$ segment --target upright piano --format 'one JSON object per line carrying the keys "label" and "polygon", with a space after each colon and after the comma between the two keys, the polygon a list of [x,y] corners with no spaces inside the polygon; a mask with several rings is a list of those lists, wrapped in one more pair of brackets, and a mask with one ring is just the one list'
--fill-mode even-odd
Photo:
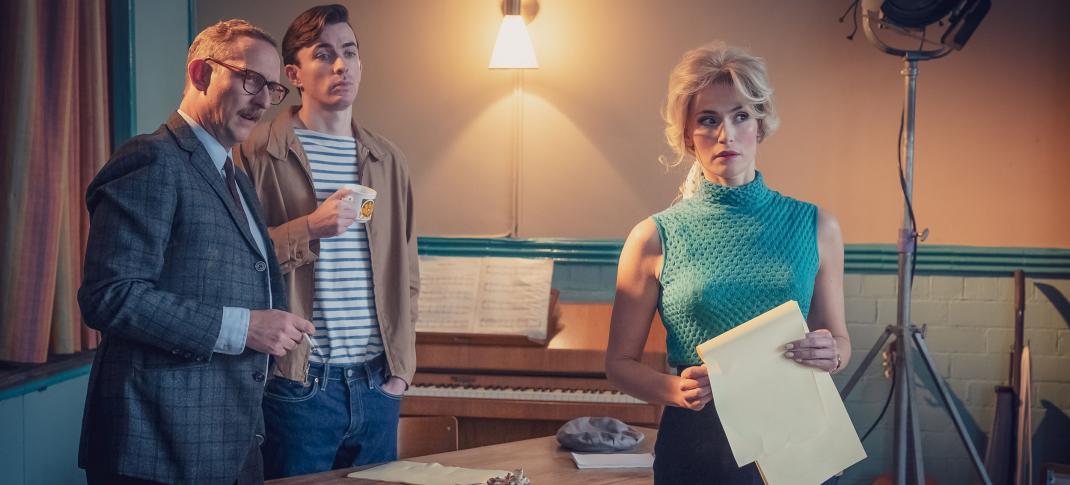
{"label": "upright piano", "polygon": [[[618,391],[607,380],[604,368],[611,309],[609,304],[572,304],[562,303],[555,335],[543,346],[490,345],[468,342],[463,338],[451,343],[435,343],[417,342],[417,372],[402,404],[402,415],[432,416],[449,415],[458,417],[461,449],[553,434],[565,421],[582,416],[611,416],[633,425],[657,427],[661,406],[647,403]],[[643,363],[660,371],[666,371],[665,332],[656,315],[644,350]]]}

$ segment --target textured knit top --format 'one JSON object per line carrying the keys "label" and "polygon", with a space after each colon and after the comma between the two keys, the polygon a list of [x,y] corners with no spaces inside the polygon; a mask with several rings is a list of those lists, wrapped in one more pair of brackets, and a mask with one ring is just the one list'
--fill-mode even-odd
{"label": "textured knit top", "polygon": [[699,365],[696,346],[789,300],[797,301],[804,315],[808,314],[819,262],[817,243],[817,207],[780,194],[766,187],[760,172],[753,181],[740,187],[727,187],[703,180],[701,187],[695,195],[653,216],[663,248],[664,260],[660,281],[659,311],[667,333],[667,350],[670,366]]}

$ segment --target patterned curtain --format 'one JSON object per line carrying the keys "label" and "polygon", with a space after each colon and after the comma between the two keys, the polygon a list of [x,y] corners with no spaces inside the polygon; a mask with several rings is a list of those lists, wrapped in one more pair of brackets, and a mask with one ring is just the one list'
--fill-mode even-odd
{"label": "patterned curtain", "polygon": [[75,295],[80,284],[89,222],[83,195],[94,174],[106,162],[109,152],[109,122],[107,80],[107,0],[15,0],[4,3],[0,31],[5,69],[0,70],[0,190],[4,200],[0,216],[0,255],[3,267],[0,277],[0,361],[44,362],[50,353],[70,353],[95,348],[100,336],[83,325]]}

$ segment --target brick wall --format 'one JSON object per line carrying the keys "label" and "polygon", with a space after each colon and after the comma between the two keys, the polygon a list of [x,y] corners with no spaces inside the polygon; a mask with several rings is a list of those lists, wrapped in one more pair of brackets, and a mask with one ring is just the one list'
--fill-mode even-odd
{"label": "brick wall", "polygon": [[[995,411],[995,386],[1007,383],[1010,354],[1013,342],[1013,280],[1009,277],[917,276],[912,292],[913,323],[926,326],[926,342],[936,367],[955,395],[956,406],[982,456]],[[1038,462],[1048,460],[1070,462],[1070,353],[1070,323],[1067,319],[1065,301],[1070,295],[1070,281],[1026,278],[1025,337],[1033,355],[1033,393],[1034,455]],[[835,379],[841,388],[887,325],[896,322],[896,275],[848,274],[845,279],[846,308],[854,355],[848,368]],[[969,457],[924,370],[917,368],[915,375],[923,378],[918,400],[926,473],[945,485],[978,483]],[[860,434],[871,425],[885,402],[890,381],[883,377],[879,356],[845,403]],[[847,472],[841,484],[870,484],[873,477],[894,467],[891,449],[892,443],[893,412],[891,406],[880,424],[864,444],[870,457]]]}

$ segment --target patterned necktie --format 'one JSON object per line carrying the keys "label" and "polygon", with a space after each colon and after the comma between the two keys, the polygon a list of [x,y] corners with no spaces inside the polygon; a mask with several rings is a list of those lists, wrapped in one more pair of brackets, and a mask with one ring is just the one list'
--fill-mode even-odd
{"label": "patterned necktie", "polygon": [[227,158],[224,164],[224,169],[227,187],[233,200],[238,208],[241,210],[242,206],[236,184],[234,165],[230,157]]}

